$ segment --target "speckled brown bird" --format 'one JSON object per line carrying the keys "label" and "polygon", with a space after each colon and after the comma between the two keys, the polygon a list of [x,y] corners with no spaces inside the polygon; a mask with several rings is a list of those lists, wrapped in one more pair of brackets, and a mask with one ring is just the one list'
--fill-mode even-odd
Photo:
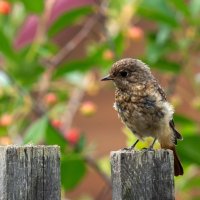
{"label": "speckled brown bird", "polygon": [[138,59],[126,58],[114,63],[110,71],[109,75],[103,78],[102,81],[112,80],[116,86],[114,107],[118,113],[120,117],[126,126],[135,134],[138,139],[129,149],[132,150],[140,139],[150,136],[154,138],[154,142],[152,144],[148,149],[152,149],[154,144],[157,139],[163,149],[171,149],[174,154],[174,170],[175,176],[183,175],[183,168],[179,159],[176,152],[175,146],[177,143],[177,139],[182,139],[181,134],[175,129],[175,125],[173,120],[173,116],[174,110],[171,104],[167,102],[167,100],[164,92],[152,74],[149,67],[144,63]]}

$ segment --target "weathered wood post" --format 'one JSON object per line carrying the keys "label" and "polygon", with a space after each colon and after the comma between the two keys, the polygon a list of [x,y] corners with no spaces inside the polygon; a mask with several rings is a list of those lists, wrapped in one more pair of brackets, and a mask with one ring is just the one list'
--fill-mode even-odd
{"label": "weathered wood post", "polygon": [[173,154],[171,150],[163,150],[149,151],[145,150],[141,151],[132,151],[134,152],[126,151],[117,151],[111,152],[111,166],[112,186],[113,200],[174,200],[174,177],[173,158]]}
{"label": "weathered wood post", "polygon": [[58,146],[33,146],[29,145],[25,146],[19,146],[12,145],[8,146],[0,146],[0,200],[60,200],[60,155]]}

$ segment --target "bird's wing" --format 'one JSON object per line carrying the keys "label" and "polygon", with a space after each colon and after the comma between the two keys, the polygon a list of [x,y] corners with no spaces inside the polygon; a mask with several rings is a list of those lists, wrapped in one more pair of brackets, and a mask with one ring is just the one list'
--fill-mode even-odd
{"label": "bird's wing", "polygon": [[150,88],[153,88],[154,92],[155,90],[159,96],[159,99],[162,101],[167,101],[167,99],[165,93],[155,78],[152,83],[151,81]]}
{"label": "bird's wing", "polygon": [[162,101],[166,101],[167,100],[165,92],[163,90],[159,84],[157,84],[157,90],[161,97]]}
{"label": "bird's wing", "polygon": [[175,136],[175,144],[178,142],[176,141],[177,139],[182,140],[183,138],[181,134],[175,129],[175,125],[173,120],[174,119],[170,120],[169,124],[173,131]]}
{"label": "bird's wing", "polygon": [[[169,121],[169,125],[172,129],[174,133],[175,139],[175,144],[177,144],[177,139],[182,140],[183,138],[181,134],[177,131],[175,127],[174,121],[173,119]],[[163,101],[167,101],[167,98],[165,93],[159,84],[157,83],[156,85],[158,93],[160,94],[162,102]]]}

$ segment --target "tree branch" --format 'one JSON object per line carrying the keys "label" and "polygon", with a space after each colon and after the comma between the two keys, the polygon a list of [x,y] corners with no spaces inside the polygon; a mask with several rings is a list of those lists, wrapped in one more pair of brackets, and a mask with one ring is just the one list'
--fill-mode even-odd
{"label": "tree branch", "polygon": [[100,16],[98,13],[96,16],[93,16],[90,18],[88,20],[82,28],[68,43],[64,45],[60,51],[52,58],[48,61],[47,61],[50,65],[48,66],[53,66],[55,67],[59,65],[64,59],[64,58],[72,52],[88,35],[91,31],[94,26],[97,22],[99,20]]}

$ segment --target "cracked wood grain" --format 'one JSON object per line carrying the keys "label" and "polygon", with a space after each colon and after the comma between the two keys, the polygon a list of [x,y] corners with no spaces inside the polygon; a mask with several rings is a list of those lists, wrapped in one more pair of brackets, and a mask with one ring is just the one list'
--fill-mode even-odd
{"label": "cracked wood grain", "polygon": [[58,146],[42,146],[44,145],[34,146],[30,145],[22,146],[11,145],[9,146],[0,146],[0,200],[60,200],[60,150]]}
{"label": "cracked wood grain", "polygon": [[162,150],[150,151],[145,150],[141,151],[124,151],[122,150],[111,152],[111,170],[113,195],[112,198],[114,200],[174,200],[174,177],[173,158],[173,154],[171,150]]}

